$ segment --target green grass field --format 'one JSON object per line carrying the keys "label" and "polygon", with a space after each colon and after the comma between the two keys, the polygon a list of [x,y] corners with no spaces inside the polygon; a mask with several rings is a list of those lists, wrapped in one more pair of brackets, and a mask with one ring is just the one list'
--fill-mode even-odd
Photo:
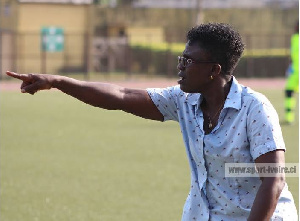
{"label": "green grass field", "polygon": [[[1,188],[0,221],[48,221],[52,220],[79,221],[152,220],[180,220],[183,205],[189,190],[190,182],[189,170],[179,126],[173,122],[162,123],[141,119],[119,111],[106,111],[91,107],[56,91],[39,93],[34,96],[21,94],[17,92],[1,92],[1,108],[0,161],[1,171],[0,176]],[[287,147],[286,162],[298,163],[298,123],[292,126],[283,125],[282,127]],[[275,106],[281,119],[283,119],[283,95],[282,91],[269,90],[264,92]],[[293,194],[298,208],[298,178],[288,178],[288,183]]]}

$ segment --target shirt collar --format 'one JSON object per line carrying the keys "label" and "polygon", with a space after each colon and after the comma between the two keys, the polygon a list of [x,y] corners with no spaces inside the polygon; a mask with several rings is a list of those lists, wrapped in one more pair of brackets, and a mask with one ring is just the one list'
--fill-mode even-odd
{"label": "shirt collar", "polygon": [[191,105],[196,105],[197,107],[198,109],[201,103],[203,98],[200,93],[185,93],[186,98],[186,102]]}
{"label": "shirt collar", "polygon": [[[232,84],[229,92],[226,99],[224,106],[224,108],[233,108],[239,110],[241,107],[241,99],[242,87],[238,82],[234,76],[232,76]],[[186,93],[182,92],[185,94],[186,98],[186,102],[191,105],[196,105],[198,109],[199,107],[203,98],[200,93]]]}
{"label": "shirt collar", "polygon": [[224,108],[233,108],[238,110],[241,109],[241,101],[242,87],[238,82],[234,76],[233,75],[232,83],[231,87],[226,99],[224,106]]}

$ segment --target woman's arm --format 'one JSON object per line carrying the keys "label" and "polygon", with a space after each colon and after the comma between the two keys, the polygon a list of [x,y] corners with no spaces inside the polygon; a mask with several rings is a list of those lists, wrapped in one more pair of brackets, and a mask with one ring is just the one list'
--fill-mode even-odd
{"label": "woman's arm", "polygon": [[12,72],[7,72],[7,75],[18,79],[22,80],[21,91],[24,93],[28,93],[33,94],[40,90],[45,90],[55,88],[83,102],[93,106],[111,110],[122,110],[144,118],[161,121],[164,119],[162,115],[152,101],[146,90],[125,88],[113,84],[94,82],[81,81],[71,78],[57,75],[35,74],[19,74]]}
{"label": "woman's arm", "polygon": [[[256,195],[250,214],[247,221],[269,221],[273,214],[275,210],[281,192],[284,187],[285,183],[285,173],[274,173],[272,177],[265,177],[261,174],[262,183]],[[283,166],[285,162],[284,151],[282,150],[278,150],[269,152],[257,158],[255,162],[260,168],[264,164],[270,163],[274,164],[274,166],[278,165]]]}

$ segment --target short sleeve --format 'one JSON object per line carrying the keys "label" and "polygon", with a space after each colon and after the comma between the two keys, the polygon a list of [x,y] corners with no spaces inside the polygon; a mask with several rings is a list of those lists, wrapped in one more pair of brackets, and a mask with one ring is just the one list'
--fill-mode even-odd
{"label": "short sleeve", "polygon": [[164,121],[171,120],[178,121],[178,111],[177,100],[178,94],[181,90],[176,86],[172,87],[164,88],[148,88],[147,91],[150,97],[158,109],[164,117]]}
{"label": "short sleeve", "polygon": [[270,102],[269,102],[266,97],[263,101],[253,100],[248,114],[247,121],[247,133],[248,139],[250,143],[250,152],[254,160],[255,159],[264,154],[268,152],[280,149],[285,151],[285,146],[280,125],[278,116],[276,111]]}

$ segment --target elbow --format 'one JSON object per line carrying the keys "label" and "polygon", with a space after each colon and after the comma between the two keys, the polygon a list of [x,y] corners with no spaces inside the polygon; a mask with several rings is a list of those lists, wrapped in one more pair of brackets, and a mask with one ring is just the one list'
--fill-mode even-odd
{"label": "elbow", "polygon": [[[277,176],[275,177],[268,177],[269,178],[267,182],[268,183],[267,186],[272,187],[272,189],[274,190],[273,194],[274,193],[276,197],[276,199],[278,199],[282,191],[285,186],[286,181],[285,180],[285,175],[283,174],[277,174]],[[267,179],[267,177],[265,178],[266,179]]]}
{"label": "elbow", "polygon": [[286,181],[285,183],[285,176],[281,176],[277,178],[275,182],[275,189],[276,199],[278,200],[283,189],[284,189]]}
{"label": "elbow", "polygon": [[277,178],[276,184],[278,192],[278,198],[280,194],[285,186],[286,181],[285,179],[285,175],[283,174],[278,177]]}
{"label": "elbow", "polygon": [[283,174],[278,174],[274,177],[263,177],[262,180],[262,185],[264,189],[268,189],[273,192],[273,193],[277,200],[278,199],[282,191],[285,186],[286,181],[285,180],[285,175]]}

